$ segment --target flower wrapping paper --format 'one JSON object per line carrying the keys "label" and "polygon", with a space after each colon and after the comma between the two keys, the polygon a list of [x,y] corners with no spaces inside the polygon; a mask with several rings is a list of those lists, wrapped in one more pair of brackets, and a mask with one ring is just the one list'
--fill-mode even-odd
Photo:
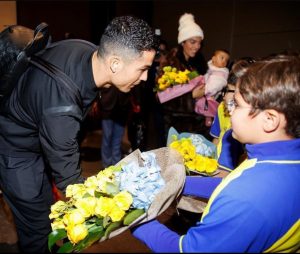
{"label": "flower wrapping paper", "polygon": [[[165,182],[165,184],[162,188],[156,195],[153,201],[146,212],[130,224],[130,225],[122,227],[116,230],[111,232],[108,239],[118,235],[128,229],[140,224],[156,218],[159,215],[164,212],[179,195],[182,191],[184,186],[186,176],[185,169],[182,156],[176,151],[167,147],[161,148],[149,151],[155,153],[156,160],[161,169],[161,175]],[[138,165],[143,165],[143,162],[140,150],[137,149],[133,152],[121,160],[117,165],[124,164],[132,163],[134,161],[138,163]],[[108,238],[101,238],[99,241],[100,243]]]}
{"label": "flower wrapping paper", "polygon": [[170,87],[163,91],[157,93],[160,103],[163,103],[173,99],[187,93],[191,91],[200,83],[204,83],[204,77],[201,75],[191,80],[190,81],[188,84],[179,84],[172,87]]}
{"label": "flower wrapping paper", "polygon": [[[183,138],[188,138],[192,136],[193,136],[194,141],[197,148],[197,153],[201,154],[205,156],[211,156],[216,157],[216,147],[213,143],[206,139],[203,135],[186,132],[178,133],[178,131],[173,127],[171,127],[168,132],[167,142],[167,146],[169,146],[173,141],[173,135],[177,136],[179,140],[180,139]],[[177,208],[187,211],[195,213],[199,213],[203,212],[204,209],[207,204],[207,203],[196,197],[191,196],[187,196],[181,195],[177,200]],[[199,175],[194,177],[204,177]]]}
{"label": "flower wrapping paper", "polygon": [[204,156],[210,156],[214,158],[216,158],[216,146],[211,141],[207,140],[204,136],[200,134],[196,134],[187,132],[178,133],[178,132],[174,127],[170,127],[167,138],[167,146],[169,146],[173,141],[173,137],[174,135],[178,137],[178,139],[191,137],[193,140],[193,142],[196,147],[196,152]]}

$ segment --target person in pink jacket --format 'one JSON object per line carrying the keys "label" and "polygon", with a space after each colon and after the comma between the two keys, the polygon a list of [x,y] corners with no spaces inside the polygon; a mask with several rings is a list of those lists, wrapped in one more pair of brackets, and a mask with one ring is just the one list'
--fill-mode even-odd
{"label": "person in pink jacket", "polygon": [[[208,98],[212,99],[216,99],[220,94],[222,90],[227,84],[227,80],[229,72],[228,68],[226,67],[228,63],[230,56],[229,52],[223,49],[219,49],[214,52],[212,59],[208,63],[208,70],[204,76],[205,80],[205,84],[202,91],[204,96],[197,97],[195,105],[195,112],[199,114],[203,114],[203,107],[205,106],[205,102]],[[206,115],[204,114],[206,117],[206,126],[210,126],[212,122],[212,117],[210,114]]]}

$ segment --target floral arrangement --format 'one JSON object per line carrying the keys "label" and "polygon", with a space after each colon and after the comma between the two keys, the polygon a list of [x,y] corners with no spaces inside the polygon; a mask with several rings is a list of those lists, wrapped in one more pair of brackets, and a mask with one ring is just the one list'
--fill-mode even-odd
{"label": "floral arrangement", "polygon": [[111,166],[101,171],[95,176],[88,177],[83,184],[77,184],[69,185],[66,190],[66,196],[69,200],[65,202],[61,200],[52,205],[49,217],[52,221],[52,231],[49,235],[48,240],[48,246],[50,251],[57,241],[62,240],[63,244],[58,251],[63,253],[78,252],[88,247],[95,242],[101,239],[108,239],[111,232],[121,227],[128,226],[147,211],[155,196],[165,184],[163,179],[160,174],[160,167],[156,162],[154,153],[149,152],[141,154],[144,161],[144,166],[140,166],[135,162],[131,162],[124,165],[119,165]]}
{"label": "floral arrangement", "polygon": [[163,72],[162,76],[158,79],[157,84],[154,90],[159,92],[162,91],[166,90],[167,88],[172,87],[179,84],[186,84],[192,79],[200,75],[195,71],[192,72],[186,69],[187,70],[181,71],[177,70],[177,68],[170,66],[166,66],[164,67],[163,68]]}
{"label": "floral arrangement", "polygon": [[172,148],[175,149],[182,155],[186,169],[188,175],[191,171],[195,171],[201,173],[207,174],[208,175],[212,175],[217,169],[217,160],[212,157],[213,153],[212,149],[202,142],[196,134],[193,134],[188,137],[183,137],[179,139],[177,135],[172,136],[173,141],[168,145]]}

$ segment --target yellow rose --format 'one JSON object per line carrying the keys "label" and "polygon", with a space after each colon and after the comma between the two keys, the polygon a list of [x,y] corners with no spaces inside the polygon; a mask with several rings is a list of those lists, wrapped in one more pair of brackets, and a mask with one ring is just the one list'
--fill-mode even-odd
{"label": "yellow rose", "polygon": [[106,183],[109,182],[114,182],[114,178],[115,179],[112,167],[109,167],[104,170],[99,172],[97,176],[98,186],[99,190],[102,192],[106,193]]}
{"label": "yellow rose", "polygon": [[176,149],[180,147],[181,146],[180,141],[176,140],[177,141],[173,141],[170,145],[170,147]]}
{"label": "yellow rose", "polygon": [[163,66],[163,71],[166,72],[172,71],[172,67],[170,66],[165,66],[164,68]]}
{"label": "yellow rose", "polygon": [[88,193],[92,196],[94,196],[94,193],[98,186],[98,181],[96,176],[90,176],[92,177],[88,177],[84,183],[84,184],[86,188],[87,193]]}
{"label": "yellow rose", "polygon": [[50,219],[55,219],[59,217],[67,210],[68,206],[65,202],[60,200],[61,201],[58,201],[54,204],[51,206],[51,212],[49,216]]}
{"label": "yellow rose", "polygon": [[83,198],[76,201],[74,205],[78,208],[85,218],[87,218],[94,215],[95,213],[95,209],[97,201],[98,200],[94,197],[85,197],[87,198]]}
{"label": "yellow rose", "polygon": [[216,170],[218,165],[217,164],[217,160],[209,158],[207,158],[206,165],[206,172],[208,173],[212,173]]}
{"label": "yellow rose", "polygon": [[55,212],[51,212],[49,215],[49,219],[52,220],[50,219],[55,219],[61,216],[63,213],[58,212],[54,211]]}
{"label": "yellow rose", "polygon": [[133,201],[132,195],[128,192],[127,191],[124,191],[120,192],[115,196],[113,198],[114,201],[119,208],[125,211],[128,210]]}
{"label": "yellow rose", "polygon": [[114,205],[108,215],[111,219],[114,222],[119,221],[124,217],[125,213],[125,211],[120,208],[114,203]]}
{"label": "yellow rose", "polygon": [[86,186],[85,188],[84,184],[75,184],[67,186],[66,191],[66,197],[75,198],[73,199],[78,199],[82,197],[86,192]]}
{"label": "yellow rose", "polygon": [[65,225],[62,219],[55,219],[51,224],[52,231],[59,229],[64,229],[65,227]]}
{"label": "yellow rose", "polygon": [[63,201],[60,200],[58,201],[54,204],[51,206],[51,212],[62,212],[67,208],[67,204]]}
{"label": "yellow rose", "polygon": [[108,215],[114,205],[114,200],[113,202],[112,198],[103,197],[101,196],[97,201],[96,207],[95,210],[95,214],[104,217]]}
{"label": "yellow rose", "polygon": [[73,244],[73,245],[84,239],[88,234],[88,231],[85,225],[83,224],[80,224],[76,225],[71,225],[67,227],[67,234],[68,238]]}
{"label": "yellow rose", "polygon": [[192,169],[192,170],[196,169],[195,165],[195,161],[189,160],[191,161],[187,161],[186,160],[185,165],[188,169]]}
{"label": "yellow rose", "polygon": [[69,226],[70,225],[74,225],[83,223],[85,221],[85,217],[84,216],[79,209],[74,209],[64,215],[63,218],[64,223]]}

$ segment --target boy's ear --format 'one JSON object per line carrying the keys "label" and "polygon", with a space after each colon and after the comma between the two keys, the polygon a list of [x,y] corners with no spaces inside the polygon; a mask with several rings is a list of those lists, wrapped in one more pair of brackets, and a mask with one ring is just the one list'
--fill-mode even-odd
{"label": "boy's ear", "polygon": [[266,109],[268,110],[264,110],[263,115],[263,128],[265,132],[272,132],[278,129],[282,120],[283,120],[280,114],[276,110],[270,109]]}

